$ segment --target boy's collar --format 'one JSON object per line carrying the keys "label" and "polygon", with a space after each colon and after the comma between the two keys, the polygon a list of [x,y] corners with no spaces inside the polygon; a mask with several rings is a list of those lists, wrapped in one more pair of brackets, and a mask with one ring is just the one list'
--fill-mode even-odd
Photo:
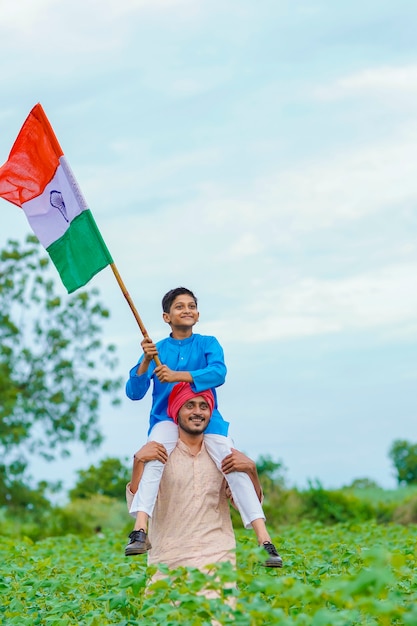
{"label": "boy's collar", "polygon": [[192,342],[194,337],[194,334],[191,334],[191,336],[183,339],[175,339],[171,336],[173,335],[171,333],[168,338],[168,339],[170,342],[178,344],[178,343],[183,344],[187,344]]}

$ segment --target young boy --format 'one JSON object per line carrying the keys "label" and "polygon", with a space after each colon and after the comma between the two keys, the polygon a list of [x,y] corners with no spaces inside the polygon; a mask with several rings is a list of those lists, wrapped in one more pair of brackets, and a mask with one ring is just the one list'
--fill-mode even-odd
{"label": "young boy", "polygon": [[[229,424],[223,418],[218,410],[215,388],[225,383],[226,369],[222,348],[216,338],[192,333],[193,327],[198,321],[197,299],[191,291],[181,286],[168,292],[162,299],[163,320],[171,326],[171,334],[155,345],[148,337],[141,342],[144,353],[138,363],[131,371],[126,386],[127,396],[133,400],[141,400],[145,395],[153,379],[152,406],[150,416],[149,441],[156,441],[163,444],[169,456],[176,446],[178,438],[178,427],[167,412],[169,395],[175,383],[182,382],[190,383],[194,393],[211,389],[214,396],[214,407],[209,425],[204,435],[204,442],[208,452],[221,472],[222,459],[231,453],[233,442],[228,435]],[[163,462],[157,460],[146,463],[139,488],[134,497],[130,512],[137,519],[125,550],[126,556],[145,553],[149,548],[147,533],[148,518],[152,515],[164,466]],[[233,499],[241,515],[245,528],[254,528],[259,545],[270,544],[271,540],[265,525],[265,516],[251,480],[246,473],[234,471],[226,475]],[[162,364],[157,367],[153,359],[157,355]]]}

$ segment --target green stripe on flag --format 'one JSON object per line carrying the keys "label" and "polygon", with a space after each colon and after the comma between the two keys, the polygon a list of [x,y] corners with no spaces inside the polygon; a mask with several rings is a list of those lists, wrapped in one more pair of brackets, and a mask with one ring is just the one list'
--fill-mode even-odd
{"label": "green stripe on flag", "polygon": [[69,294],[83,286],[97,273],[113,262],[112,258],[101,235],[91,212],[87,209],[74,218],[65,234],[48,247],[47,251],[58,271],[62,281]]}

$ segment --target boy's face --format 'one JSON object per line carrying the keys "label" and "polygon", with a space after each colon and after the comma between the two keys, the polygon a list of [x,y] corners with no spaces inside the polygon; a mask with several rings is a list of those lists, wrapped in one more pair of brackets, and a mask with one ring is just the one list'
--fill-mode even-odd
{"label": "boy's face", "polygon": [[175,298],[171,306],[169,313],[163,313],[163,318],[171,327],[184,328],[192,328],[197,322],[199,318],[199,313],[194,299],[187,294],[181,294]]}

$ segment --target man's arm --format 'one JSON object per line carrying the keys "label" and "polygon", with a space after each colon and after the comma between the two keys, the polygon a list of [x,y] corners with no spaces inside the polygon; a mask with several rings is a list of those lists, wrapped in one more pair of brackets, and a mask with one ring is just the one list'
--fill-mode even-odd
{"label": "man's arm", "polygon": [[237,449],[232,448],[232,452],[223,459],[222,464],[222,471],[226,474],[236,471],[240,472],[244,472],[248,474],[254,486],[257,495],[260,502],[263,500],[263,493],[258,474],[255,462]]}

